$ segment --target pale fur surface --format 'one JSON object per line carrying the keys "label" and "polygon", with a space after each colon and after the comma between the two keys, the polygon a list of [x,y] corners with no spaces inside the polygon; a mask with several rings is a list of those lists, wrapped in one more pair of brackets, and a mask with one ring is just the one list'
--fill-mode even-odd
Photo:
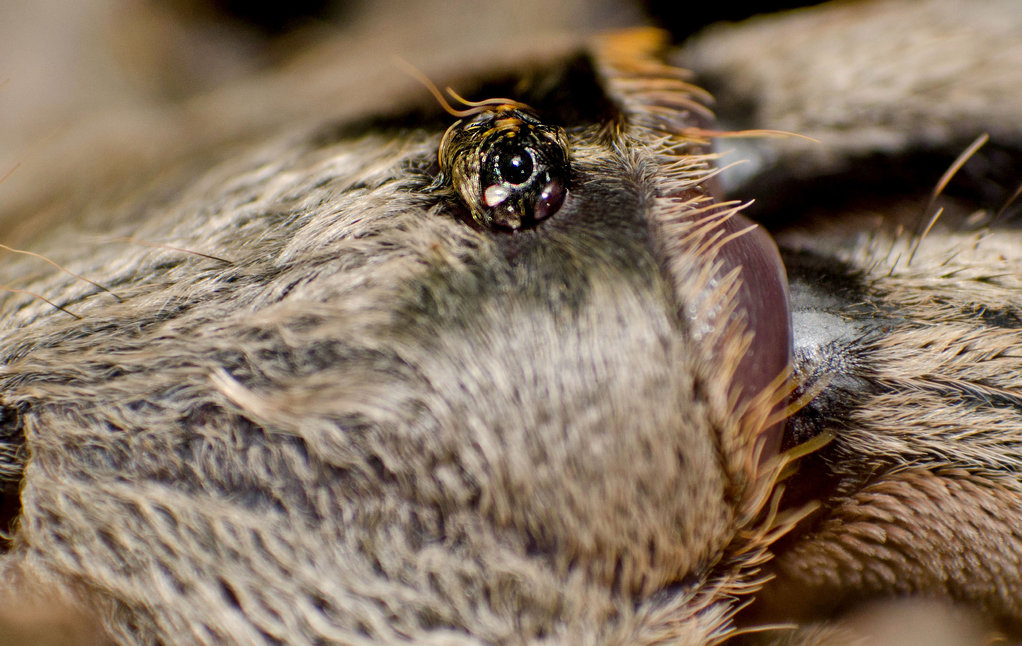
{"label": "pale fur surface", "polygon": [[[595,41],[599,79],[621,112],[620,127],[572,132],[580,183],[563,223],[516,246],[456,219],[448,198],[423,192],[444,126],[329,135],[351,118],[382,109],[365,98],[393,94],[409,105],[425,105],[408,85],[364,83],[349,107],[297,106],[294,125],[276,116],[246,117],[212,144],[195,143],[192,119],[158,127],[151,139],[172,144],[165,171],[146,170],[123,184],[81,193],[74,178],[57,177],[51,206],[42,182],[20,187],[0,226],[25,246],[110,289],[109,293],[30,256],[5,256],[3,283],[50,299],[66,311],[22,291],[0,297],[0,403],[17,414],[28,448],[0,456],[9,470],[22,470],[20,520],[0,572],[13,589],[74,604],[116,644],[322,643],[527,644],[715,644],[732,637],[734,614],[757,591],[777,520],[757,516],[769,499],[772,474],[756,467],[756,435],[770,406],[737,406],[729,385],[748,337],[727,322],[734,282],[722,279],[678,214],[706,214],[712,158],[676,131],[678,111],[656,112],[657,97],[628,79],[664,71],[640,50],[640,65],[623,65],[605,41]],[[850,372],[876,386],[843,423],[825,455],[846,486],[775,561],[774,606],[816,596],[824,604],[910,594],[938,597],[982,613],[976,632],[1022,620],[1017,451],[1022,426],[1020,328],[990,324],[977,311],[1017,313],[1022,309],[1022,242],[1016,226],[977,233],[938,229],[918,245],[906,234],[821,228],[781,231],[782,246],[813,251],[851,267],[865,289],[864,301],[838,314],[851,320],[872,307],[892,324],[860,341]],[[814,118],[788,124],[768,110],[782,87],[789,105],[820,90],[814,81],[775,82],[775,75],[800,72],[783,54],[801,51],[778,33],[849,34],[845,54],[871,48],[854,33],[904,29],[900,17],[879,18],[874,5],[940,17],[950,4],[935,0],[831,7],[696,40],[714,62],[736,57],[738,95],[765,105],[755,126],[801,129]],[[1011,146],[1019,112],[973,109],[970,97],[957,112],[938,100],[912,108],[944,126],[917,136],[957,146],[951,124],[979,110]],[[777,644],[861,642],[861,625],[829,624],[829,606]],[[220,105],[239,111],[261,86],[257,80],[219,95]],[[995,74],[974,86],[1012,101],[1021,86]],[[847,93],[891,113],[915,92],[858,95]],[[782,141],[775,156],[811,168],[819,154]],[[993,2],[972,26],[1013,24],[1018,15]],[[734,38],[787,42],[776,63]],[[827,159],[854,159],[861,151],[856,139],[829,143]],[[860,213],[826,204],[824,215],[861,223]],[[982,59],[1001,41],[978,37],[967,40]],[[845,122],[834,118],[808,134],[844,133]],[[938,48],[911,66],[943,69]],[[677,312],[710,300],[716,307],[685,320]],[[673,88],[694,114],[700,93]],[[136,156],[117,154],[109,164],[123,174]],[[713,344],[692,332],[701,323],[721,339]],[[892,146],[910,145],[914,116]],[[125,128],[138,133],[155,117],[149,112]],[[216,114],[216,95],[190,114]],[[287,73],[264,80],[273,91],[286,86]]]}

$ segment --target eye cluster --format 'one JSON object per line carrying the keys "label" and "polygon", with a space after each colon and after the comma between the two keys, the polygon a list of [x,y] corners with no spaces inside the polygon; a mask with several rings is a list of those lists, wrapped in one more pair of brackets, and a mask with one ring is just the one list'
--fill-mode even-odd
{"label": "eye cluster", "polygon": [[495,106],[470,120],[457,122],[446,133],[440,148],[439,158],[443,181],[449,182],[465,202],[474,220],[482,225],[496,229],[517,230],[534,226],[558,212],[567,194],[570,172],[565,132],[561,128],[543,123],[522,108],[515,106]]}

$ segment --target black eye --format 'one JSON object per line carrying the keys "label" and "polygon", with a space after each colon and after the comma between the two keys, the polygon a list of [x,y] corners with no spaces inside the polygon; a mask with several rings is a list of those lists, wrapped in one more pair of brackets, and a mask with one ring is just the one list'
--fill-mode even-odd
{"label": "black eye", "polygon": [[529,148],[516,151],[509,151],[501,155],[497,164],[497,171],[503,181],[515,185],[521,185],[527,181],[532,177],[534,169],[533,153]]}

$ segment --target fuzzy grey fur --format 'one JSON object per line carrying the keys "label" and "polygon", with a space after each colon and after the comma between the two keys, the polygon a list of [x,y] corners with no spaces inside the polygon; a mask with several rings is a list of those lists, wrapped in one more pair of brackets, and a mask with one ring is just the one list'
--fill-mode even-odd
{"label": "fuzzy grey fur", "polygon": [[[450,196],[431,195],[427,173],[443,129],[325,139],[322,130],[285,135],[237,151],[144,220],[107,233],[175,247],[167,250],[120,242],[114,264],[101,253],[69,264],[111,291],[59,272],[23,277],[23,289],[61,295],[60,309],[25,294],[6,295],[4,402],[22,421],[27,449],[18,530],[5,568],[29,579],[59,577],[77,586],[114,640],[126,643],[381,643],[656,642],[682,616],[693,639],[705,642],[722,629],[733,607],[710,596],[743,585],[747,576],[725,550],[745,545],[741,504],[754,474],[744,472],[751,443],[727,390],[731,375],[677,316],[673,284],[659,269],[667,242],[647,213],[658,204],[658,145],[634,146],[658,125],[647,118],[608,138],[597,127],[575,130],[575,195],[552,227],[511,237],[478,232],[455,218]],[[706,171],[705,158],[689,154],[674,174],[672,204]],[[130,221],[115,210],[106,221]]]}
{"label": "fuzzy grey fur", "polygon": [[[642,78],[668,73],[643,38],[603,41],[520,64],[538,102],[567,120],[575,174],[569,203],[543,228],[509,236],[467,226],[454,195],[428,191],[445,118],[408,87],[385,109],[333,113],[175,149],[166,167],[102,192],[57,191],[48,203],[30,191],[0,221],[11,238],[114,293],[23,254],[5,257],[4,283],[23,291],[2,295],[0,394],[5,432],[0,477],[18,488],[20,515],[0,572],[14,594],[61,600],[117,644],[714,644],[732,638],[740,605],[755,598],[747,624],[794,619],[806,626],[790,638],[809,645],[846,632],[829,622],[848,604],[893,595],[929,595],[976,610],[987,626],[1016,630],[1022,625],[1017,450],[1022,424],[1020,306],[1022,244],[1017,227],[937,230],[919,244],[895,226],[916,216],[912,191],[869,205],[889,227],[865,232],[869,208],[833,203],[773,226],[793,271],[807,252],[831,266],[819,293],[795,293],[796,318],[835,323],[794,357],[799,383],[826,387],[802,415],[801,440],[823,431],[836,437],[813,457],[828,487],[783,501],[780,517],[768,510],[778,463],[758,460],[758,437],[774,402],[737,397],[737,362],[752,349],[744,321],[731,319],[738,284],[693,228],[734,209],[713,201],[706,186],[713,159],[682,129],[707,124],[694,87],[655,97]],[[564,70],[582,70],[571,87],[608,103],[570,112],[551,89]],[[772,105],[773,80],[750,65],[733,101]],[[721,32],[674,54],[714,78],[698,53],[736,36]],[[786,542],[775,542],[809,498],[822,509]],[[852,166],[862,150],[836,140],[828,150],[836,169]],[[771,155],[808,168],[815,153],[782,143]],[[960,152],[958,132],[923,142],[933,150]],[[851,33],[873,19],[869,4],[841,21]],[[463,82],[484,92],[505,66]],[[975,205],[961,200],[948,207],[960,225]],[[1017,125],[999,111],[989,117],[1010,133]],[[892,110],[902,98],[894,92],[876,104]],[[240,95],[227,93],[221,105],[237,110]],[[764,566],[778,578],[761,593]],[[756,28],[785,33],[781,19]],[[749,125],[777,128],[767,114]]]}

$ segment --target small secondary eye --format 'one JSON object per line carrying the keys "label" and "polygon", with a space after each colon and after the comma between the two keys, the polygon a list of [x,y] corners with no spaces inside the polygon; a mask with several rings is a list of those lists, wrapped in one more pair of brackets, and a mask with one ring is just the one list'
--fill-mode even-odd
{"label": "small secondary eye", "polygon": [[541,221],[551,216],[559,210],[566,196],[566,189],[559,180],[555,179],[549,182],[544,188],[537,199],[535,204],[534,215],[536,221]]}

